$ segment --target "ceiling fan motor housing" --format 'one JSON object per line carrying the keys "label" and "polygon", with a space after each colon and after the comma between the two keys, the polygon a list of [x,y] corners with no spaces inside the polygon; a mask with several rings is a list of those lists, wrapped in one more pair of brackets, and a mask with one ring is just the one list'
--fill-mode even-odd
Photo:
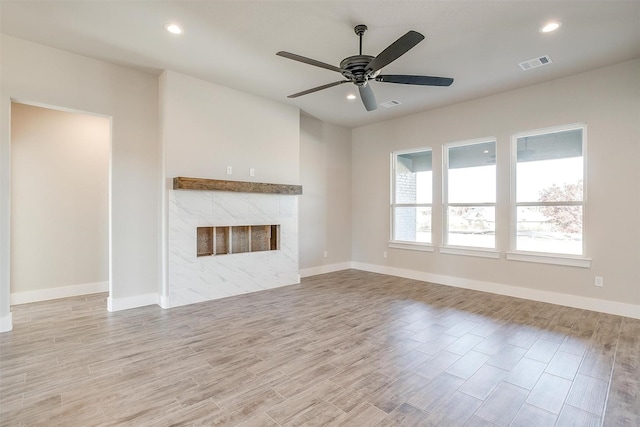
{"label": "ceiling fan motor housing", "polygon": [[344,77],[352,81],[357,85],[361,86],[366,84],[369,79],[374,78],[379,74],[380,70],[379,70],[372,74],[366,70],[368,65],[374,57],[369,55],[355,55],[343,59],[340,64],[341,72]]}

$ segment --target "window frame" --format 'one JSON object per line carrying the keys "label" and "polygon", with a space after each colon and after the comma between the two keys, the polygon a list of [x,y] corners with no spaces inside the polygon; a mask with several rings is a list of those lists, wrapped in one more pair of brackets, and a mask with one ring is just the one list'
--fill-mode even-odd
{"label": "window frame", "polygon": [[[510,250],[507,254],[507,259],[522,261],[545,263],[583,267],[590,267],[590,258],[586,257],[587,243],[587,214],[586,210],[587,200],[587,122],[582,122],[518,132],[511,135],[510,188],[510,225],[509,230]],[[582,201],[542,202],[517,202],[517,142],[518,138],[536,136],[574,130],[582,130]],[[581,254],[521,250],[517,250],[517,212],[519,207],[534,207],[537,206],[582,206],[582,243]]]}
{"label": "window frame", "polygon": [[[392,248],[433,252],[433,192],[434,188],[433,161],[433,147],[420,147],[416,148],[397,150],[390,153],[390,168],[391,172],[390,177],[390,233],[388,246]],[[423,152],[430,152],[432,157],[431,172],[432,172],[431,193],[432,195],[430,203],[415,203],[411,204],[403,203],[396,203],[396,172],[397,158],[401,155],[421,153]],[[395,239],[395,207],[427,207],[431,209],[431,235],[430,242],[418,242]]]}
{"label": "window frame", "polygon": [[[498,198],[498,151],[497,138],[493,136],[485,137],[447,143],[443,144],[442,163],[443,161],[442,178],[442,245],[440,249],[440,253],[460,255],[475,256],[490,258],[499,258],[497,233],[498,235],[498,223],[497,219],[498,211],[498,206],[497,202]],[[495,148],[495,164],[496,169],[495,182],[495,200],[493,203],[487,202],[465,203],[449,203],[449,148],[480,144],[484,143],[493,143]],[[494,243],[493,247],[456,245],[449,244],[449,219],[448,210],[450,206],[469,207],[493,207],[495,217],[494,228]]]}

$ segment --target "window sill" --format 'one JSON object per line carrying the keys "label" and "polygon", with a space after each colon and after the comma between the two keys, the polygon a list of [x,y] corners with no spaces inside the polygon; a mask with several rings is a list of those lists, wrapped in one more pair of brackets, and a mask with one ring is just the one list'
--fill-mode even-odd
{"label": "window sill", "polygon": [[500,259],[500,252],[493,249],[476,248],[456,247],[440,247],[439,252],[443,254],[460,255],[467,256],[471,256],[496,259]]}
{"label": "window sill", "polygon": [[583,257],[566,255],[547,254],[543,254],[520,252],[507,252],[506,255],[507,260],[539,263],[560,265],[587,268],[591,268],[591,259]]}
{"label": "window sill", "polygon": [[387,243],[389,248],[409,250],[428,252],[434,252],[434,247],[428,244],[421,243],[401,242],[391,241]]}

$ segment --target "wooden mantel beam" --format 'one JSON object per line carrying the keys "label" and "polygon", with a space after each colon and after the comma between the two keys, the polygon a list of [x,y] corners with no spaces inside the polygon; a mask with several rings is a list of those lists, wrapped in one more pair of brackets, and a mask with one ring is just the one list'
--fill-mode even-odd
{"label": "wooden mantel beam", "polygon": [[277,184],[253,182],[236,181],[183,177],[175,177],[173,180],[173,190],[184,189],[188,190],[221,191],[225,191],[255,193],[278,194],[291,195],[302,195],[302,185],[297,185]]}

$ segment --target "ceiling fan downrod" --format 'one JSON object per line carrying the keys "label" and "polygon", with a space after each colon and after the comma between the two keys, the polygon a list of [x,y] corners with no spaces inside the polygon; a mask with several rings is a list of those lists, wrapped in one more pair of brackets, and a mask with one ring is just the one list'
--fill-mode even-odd
{"label": "ceiling fan downrod", "polygon": [[361,25],[357,25],[354,27],[354,31],[359,37],[359,55],[362,55],[362,44],[363,36],[367,29],[367,25],[359,24]]}

